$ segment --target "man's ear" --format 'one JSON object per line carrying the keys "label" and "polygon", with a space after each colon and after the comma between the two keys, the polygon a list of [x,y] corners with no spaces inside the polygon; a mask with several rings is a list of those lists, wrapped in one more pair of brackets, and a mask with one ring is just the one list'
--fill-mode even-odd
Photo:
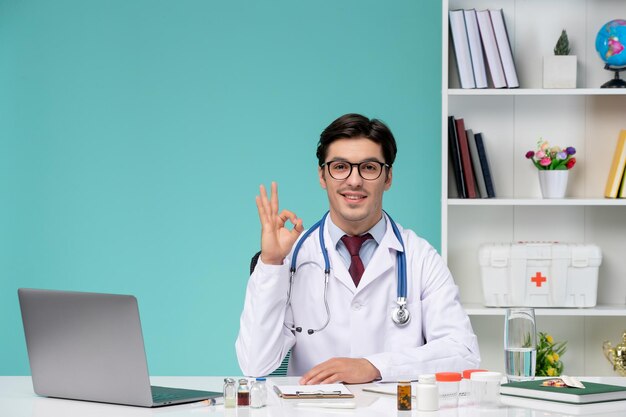
{"label": "man's ear", "polygon": [[326,189],[327,187],[325,177],[325,171],[323,167],[319,167],[318,165],[318,173],[320,184],[323,189]]}
{"label": "man's ear", "polygon": [[389,190],[392,184],[392,177],[393,175],[392,168],[391,166],[388,170],[387,176],[385,180],[385,191]]}

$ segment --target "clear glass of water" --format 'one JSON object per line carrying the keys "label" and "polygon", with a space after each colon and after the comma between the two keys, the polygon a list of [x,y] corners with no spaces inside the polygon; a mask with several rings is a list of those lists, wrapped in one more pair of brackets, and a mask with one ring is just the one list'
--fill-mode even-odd
{"label": "clear glass of water", "polygon": [[505,364],[505,370],[509,382],[531,380],[535,378],[536,358],[536,330],[534,308],[510,308],[506,310],[504,334]]}

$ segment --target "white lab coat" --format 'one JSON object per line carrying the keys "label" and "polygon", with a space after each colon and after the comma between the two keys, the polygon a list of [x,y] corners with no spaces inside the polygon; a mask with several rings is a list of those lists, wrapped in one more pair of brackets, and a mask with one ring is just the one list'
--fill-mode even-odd
{"label": "white lab coat", "polygon": [[[330,322],[325,329],[312,335],[307,334],[307,329],[321,327],[326,319],[324,300],[324,263],[317,230],[303,244],[298,255],[290,308],[286,307],[291,255],[280,265],[266,265],[260,259],[249,280],[236,345],[239,364],[244,374],[253,377],[267,375],[277,368],[288,351],[293,349],[287,375],[302,375],[316,365],[334,357],[366,358],[381,372],[382,380],[415,379],[420,374],[476,368],[480,362],[477,339],[473,332],[469,319],[459,302],[458,289],[442,259],[432,246],[413,232],[398,226],[404,241],[406,252],[408,298],[407,305],[412,317],[407,326],[399,327],[392,322],[391,315],[397,304],[397,269],[396,254],[402,247],[387,220],[386,232],[368,265],[357,289],[346,267],[333,245],[326,225],[324,234],[331,267],[327,295],[330,312]],[[282,323],[303,327],[302,333],[292,332]]]}

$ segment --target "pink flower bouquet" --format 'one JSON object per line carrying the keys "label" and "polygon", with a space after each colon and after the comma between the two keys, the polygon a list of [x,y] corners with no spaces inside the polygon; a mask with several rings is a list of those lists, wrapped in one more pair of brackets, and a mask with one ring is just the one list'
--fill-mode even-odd
{"label": "pink flower bouquet", "polygon": [[576,154],[576,149],[571,146],[564,148],[557,146],[550,146],[549,142],[541,139],[537,143],[537,151],[529,151],[524,155],[540,170],[570,170],[576,163],[576,158],[572,156]]}

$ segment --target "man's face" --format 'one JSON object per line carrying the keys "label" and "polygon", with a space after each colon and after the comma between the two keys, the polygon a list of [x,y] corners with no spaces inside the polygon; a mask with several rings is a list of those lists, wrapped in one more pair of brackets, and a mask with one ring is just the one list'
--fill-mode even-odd
{"label": "man's face", "polygon": [[[361,234],[373,227],[382,217],[382,201],[383,193],[390,188],[392,181],[392,173],[390,168],[383,167],[381,176],[374,180],[365,180],[359,174],[357,166],[353,166],[350,176],[343,180],[336,180],[329,175],[327,165],[318,169],[320,184],[327,192],[330,205],[330,213],[332,221],[345,232],[354,235]],[[349,138],[336,140],[329,145],[325,162],[338,161],[343,161],[354,164],[369,161],[385,162],[382,151],[382,146],[366,138]]]}

